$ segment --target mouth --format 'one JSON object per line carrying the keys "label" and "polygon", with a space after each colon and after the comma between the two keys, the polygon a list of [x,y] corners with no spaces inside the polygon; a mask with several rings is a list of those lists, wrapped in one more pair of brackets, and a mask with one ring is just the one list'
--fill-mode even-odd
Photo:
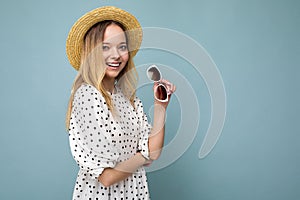
{"label": "mouth", "polygon": [[106,65],[110,67],[116,68],[120,67],[121,63],[122,62],[107,62]]}

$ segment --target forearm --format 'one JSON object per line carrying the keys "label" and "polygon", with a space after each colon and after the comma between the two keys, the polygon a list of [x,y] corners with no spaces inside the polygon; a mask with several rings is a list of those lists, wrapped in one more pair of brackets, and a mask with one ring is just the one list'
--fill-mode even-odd
{"label": "forearm", "polygon": [[149,156],[151,160],[156,160],[160,156],[164,142],[164,133],[165,125],[164,127],[165,121],[165,110],[166,108],[158,104],[156,104],[154,108],[154,116],[153,125],[149,138]]}
{"label": "forearm", "polygon": [[114,167],[116,168],[107,168],[103,170],[102,174],[98,177],[98,181],[102,183],[105,187],[109,187],[109,186],[119,182],[127,178],[128,177],[137,170],[137,169],[145,164],[147,160],[143,157],[141,153],[138,153],[136,154],[127,160],[119,163]]}

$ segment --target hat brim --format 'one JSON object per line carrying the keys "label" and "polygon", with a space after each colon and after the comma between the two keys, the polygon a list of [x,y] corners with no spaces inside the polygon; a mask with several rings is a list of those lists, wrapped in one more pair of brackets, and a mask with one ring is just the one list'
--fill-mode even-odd
{"label": "hat brim", "polygon": [[137,52],[140,47],[142,40],[142,29],[139,23],[135,17],[126,11],[116,7],[110,6],[103,7],[97,8],[87,13],[77,20],[72,27],[68,35],[66,43],[66,53],[70,63],[77,71],[80,67],[81,57],[82,48],[84,43],[84,38],[87,31],[95,24],[102,21],[111,20],[118,22],[124,26],[126,32],[131,32],[127,35],[131,46],[130,50],[131,56],[135,56]]}

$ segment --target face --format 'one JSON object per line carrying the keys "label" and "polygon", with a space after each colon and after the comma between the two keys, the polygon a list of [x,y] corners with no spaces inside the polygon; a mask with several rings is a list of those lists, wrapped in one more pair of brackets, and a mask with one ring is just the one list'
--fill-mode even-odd
{"label": "face", "polygon": [[112,24],[105,29],[103,41],[102,47],[103,49],[103,54],[106,66],[106,70],[105,79],[115,79],[123,69],[126,65],[129,58],[128,50],[127,46],[126,37],[124,32],[118,25]]}

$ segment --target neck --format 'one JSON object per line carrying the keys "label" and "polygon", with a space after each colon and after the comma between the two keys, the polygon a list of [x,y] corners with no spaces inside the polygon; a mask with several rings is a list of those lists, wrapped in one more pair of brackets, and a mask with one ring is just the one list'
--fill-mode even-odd
{"label": "neck", "polygon": [[102,81],[104,88],[111,93],[115,92],[114,91],[115,81],[115,79],[110,79],[104,78]]}

